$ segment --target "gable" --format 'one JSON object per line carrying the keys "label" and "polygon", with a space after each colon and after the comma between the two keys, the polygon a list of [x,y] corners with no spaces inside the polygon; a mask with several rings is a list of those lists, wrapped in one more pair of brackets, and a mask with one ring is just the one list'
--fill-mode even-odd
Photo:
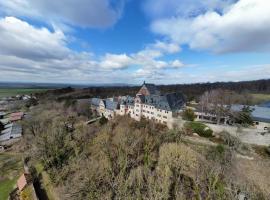
{"label": "gable", "polygon": [[138,95],[142,95],[146,96],[153,95],[160,95],[160,91],[158,90],[154,84],[148,84],[144,83],[137,94]]}

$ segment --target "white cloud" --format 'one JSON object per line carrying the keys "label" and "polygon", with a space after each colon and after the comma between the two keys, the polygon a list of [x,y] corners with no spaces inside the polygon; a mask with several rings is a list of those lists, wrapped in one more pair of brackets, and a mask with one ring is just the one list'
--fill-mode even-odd
{"label": "white cloud", "polygon": [[175,60],[171,62],[171,66],[174,68],[179,68],[185,66],[180,60]]}
{"label": "white cloud", "polygon": [[0,19],[0,53],[3,54],[11,55],[15,54],[17,57],[28,58],[35,60],[36,59],[64,58],[71,51],[65,47],[66,41],[65,35],[60,31],[51,32],[47,29],[43,28],[38,29],[32,26],[25,22],[13,17],[8,17]]}
{"label": "white cloud", "polygon": [[151,70],[154,71],[155,69],[159,69],[174,68],[183,67],[184,65],[181,61],[177,60],[170,61],[166,61],[160,60],[164,55],[169,54],[173,54],[178,52],[181,50],[179,46],[179,45],[173,43],[169,43],[161,41],[156,41],[155,43],[147,45],[144,49],[138,52],[134,53],[130,55],[122,54],[111,54],[107,53],[106,55],[101,58],[101,61],[99,65],[102,68],[111,70],[114,69],[124,69],[131,66],[136,65],[140,66],[149,71]]}
{"label": "white cloud", "polygon": [[136,71],[135,72],[133,75],[134,78],[142,80],[146,80],[147,79],[149,81],[154,80],[156,81],[160,79],[163,79],[165,75],[165,73],[161,71],[147,69],[141,68]]}
{"label": "white cloud", "polygon": [[165,71],[162,73],[149,71],[144,69],[137,70],[134,74],[134,78],[142,80],[148,80],[154,82],[158,84],[162,84],[167,83],[165,84],[188,83],[200,83],[207,82],[226,81],[224,82],[231,81],[243,81],[263,79],[268,79],[270,76],[270,64],[263,65],[257,65],[245,66],[244,68],[232,70],[233,66],[221,67],[223,66],[218,66],[219,70],[213,70],[209,71],[198,69],[192,73],[185,71],[181,71],[177,73],[172,73],[169,71]]}
{"label": "white cloud", "polygon": [[[103,56],[99,57],[89,52],[78,52],[74,51],[68,47],[67,36],[59,30],[55,31],[51,31],[46,28],[38,28],[26,22],[14,17],[6,17],[0,19],[0,76],[1,80],[41,81],[52,82],[77,81],[82,82],[98,82],[103,81],[108,82],[120,80],[131,81],[133,76],[130,71],[128,75],[123,72],[135,65],[142,68],[150,73],[158,74],[162,73],[162,69],[173,68],[180,64],[180,61],[164,61],[159,59],[166,54],[180,51],[180,48],[175,44],[158,41],[156,43],[147,45],[147,47],[141,51],[130,55],[124,54],[112,54],[108,53]],[[116,75],[119,74],[118,80]]]}
{"label": "white cloud", "polygon": [[146,0],[143,5],[144,10],[146,14],[150,16],[152,18],[164,18],[174,16],[191,17],[208,11],[221,10],[225,9],[229,6],[234,2],[237,0]]}
{"label": "white cloud", "polygon": [[63,1],[55,0],[57,1],[39,0],[5,0],[0,2],[0,11],[4,12],[8,15],[19,16],[25,16],[38,18],[44,21],[48,22],[48,21],[60,23],[66,23],[66,24],[84,27],[95,27],[102,28],[112,26],[121,16],[125,1],[121,0],[116,2],[112,0],[68,0]]}
{"label": "white cloud", "polygon": [[154,20],[151,27],[154,32],[168,37],[173,41],[181,45],[188,44],[191,49],[202,50],[207,50],[218,53],[254,51],[269,51],[270,49],[270,2],[265,0],[240,0],[229,7],[227,7],[219,12],[213,11],[211,9],[204,13],[195,17],[184,17],[181,15]]}
{"label": "white cloud", "polygon": [[101,62],[100,65],[102,68],[109,69],[122,69],[126,68],[132,64],[133,60],[125,54],[110,54],[108,53],[103,57]]}
{"label": "white cloud", "polygon": [[85,74],[91,74],[90,70],[95,68],[99,64],[93,58],[92,54],[88,52],[77,53],[68,48],[68,45],[66,41],[66,36],[60,31],[50,31],[45,28],[37,28],[21,20],[14,17],[5,17],[5,18],[0,19],[0,68],[1,73],[0,76],[1,80],[11,80],[16,81],[20,80],[27,81],[31,80],[38,81],[58,81],[62,79],[70,80],[72,77],[80,80],[81,77],[85,77]]}
{"label": "white cloud", "polygon": [[162,53],[167,53],[171,54],[173,53],[177,53],[181,51],[181,49],[179,45],[175,43],[168,43],[160,41],[155,41],[157,42],[148,46],[148,49],[155,49],[161,52]]}
{"label": "white cloud", "polygon": [[172,61],[166,61],[160,60],[162,57],[168,54],[173,54],[177,53],[181,51],[181,49],[178,44],[173,43],[160,41],[156,41],[155,43],[147,45],[144,49],[130,56],[133,58],[135,64],[140,65],[149,70],[152,69],[152,70],[159,69],[171,68],[175,68],[177,66],[174,64],[179,64],[180,61],[176,60]]}

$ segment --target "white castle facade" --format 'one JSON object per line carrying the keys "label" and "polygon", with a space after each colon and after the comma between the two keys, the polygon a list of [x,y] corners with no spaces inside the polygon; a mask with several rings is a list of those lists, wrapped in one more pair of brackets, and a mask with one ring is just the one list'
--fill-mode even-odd
{"label": "white castle facade", "polygon": [[154,84],[148,84],[144,82],[141,88],[136,95],[136,97],[127,96],[123,96],[111,98],[104,99],[94,98],[91,99],[91,107],[92,111],[97,113],[98,115],[102,116],[102,115],[111,120],[115,115],[127,115],[136,120],[139,121],[143,118],[159,123],[166,125],[170,127],[173,123],[173,119],[182,109],[185,105],[185,96],[181,93],[171,93],[162,95],[159,91]]}

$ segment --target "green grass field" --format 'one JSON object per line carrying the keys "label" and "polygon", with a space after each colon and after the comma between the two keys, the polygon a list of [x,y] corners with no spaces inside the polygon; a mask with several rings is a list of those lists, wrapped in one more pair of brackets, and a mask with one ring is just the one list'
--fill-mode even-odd
{"label": "green grass field", "polygon": [[7,200],[8,198],[9,193],[13,190],[16,184],[17,180],[23,171],[23,167],[22,160],[20,155],[4,153],[0,153],[0,200]]}
{"label": "green grass field", "polygon": [[44,92],[48,90],[49,89],[45,89],[29,88],[30,89],[22,88],[16,88],[4,89],[0,88],[0,98],[3,97],[13,96],[25,94],[30,94]]}

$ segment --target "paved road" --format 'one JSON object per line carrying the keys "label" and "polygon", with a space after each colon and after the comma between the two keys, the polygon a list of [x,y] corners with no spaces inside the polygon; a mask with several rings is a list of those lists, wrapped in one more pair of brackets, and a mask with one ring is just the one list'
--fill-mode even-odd
{"label": "paved road", "polygon": [[255,129],[251,128],[243,128],[241,131],[237,130],[237,127],[232,126],[228,126],[212,124],[206,124],[214,130],[214,132],[218,134],[220,132],[224,130],[231,134],[232,135],[238,137],[242,142],[250,144],[263,145],[267,146],[270,145],[270,133],[266,133],[265,135],[262,135],[262,130]]}

